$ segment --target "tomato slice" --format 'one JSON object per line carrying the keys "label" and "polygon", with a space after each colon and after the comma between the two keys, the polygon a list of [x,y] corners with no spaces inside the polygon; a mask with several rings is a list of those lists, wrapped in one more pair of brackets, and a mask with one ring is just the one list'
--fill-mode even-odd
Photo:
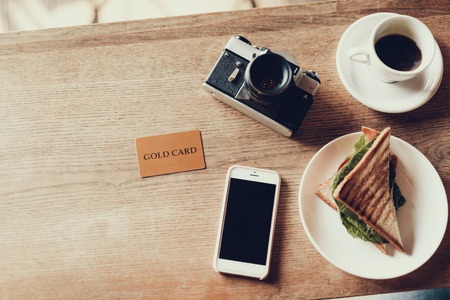
{"label": "tomato slice", "polygon": [[337,170],[338,171],[351,159],[347,158],[339,165],[339,166]]}

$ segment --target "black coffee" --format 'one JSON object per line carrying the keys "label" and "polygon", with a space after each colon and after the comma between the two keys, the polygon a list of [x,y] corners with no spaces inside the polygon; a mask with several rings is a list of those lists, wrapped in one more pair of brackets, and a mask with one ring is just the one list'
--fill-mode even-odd
{"label": "black coffee", "polygon": [[401,71],[408,71],[416,69],[420,65],[422,57],[421,51],[417,44],[411,38],[398,34],[394,34],[388,35],[382,37],[376,42],[375,47],[376,52],[381,61],[388,66],[393,69]]}

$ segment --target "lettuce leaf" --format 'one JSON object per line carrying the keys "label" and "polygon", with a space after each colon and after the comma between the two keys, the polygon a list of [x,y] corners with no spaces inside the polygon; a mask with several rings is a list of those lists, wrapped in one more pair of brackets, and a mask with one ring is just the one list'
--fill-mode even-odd
{"label": "lettuce leaf", "polygon": [[353,147],[353,153],[347,157],[350,159],[357,153],[366,145],[365,137],[366,136],[362,135],[359,140]]}
{"label": "lettuce leaf", "polygon": [[359,238],[365,241],[374,242],[372,243],[383,244],[388,242],[382,237],[367,224],[365,222],[358,218],[358,216],[346,206],[337,200],[336,202],[338,206],[342,224],[346,227],[348,233],[354,237]]}

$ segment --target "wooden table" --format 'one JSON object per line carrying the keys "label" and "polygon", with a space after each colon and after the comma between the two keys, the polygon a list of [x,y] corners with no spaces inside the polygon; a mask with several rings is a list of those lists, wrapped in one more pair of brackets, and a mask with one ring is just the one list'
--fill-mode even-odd
{"label": "wooden table", "polygon": [[[418,270],[394,280],[371,280],[359,278],[341,271],[322,257],[307,238],[301,223],[298,207],[299,183],[308,161],[326,143],[342,135],[356,131],[364,124],[375,128],[392,127],[394,135],[412,144],[426,156],[436,168],[450,195],[450,82],[448,78],[450,62],[450,2],[443,0],[414,2],[349,0],[324,2],[293,6],[96,25],[3,34],[0,39],[0,296],[9,299],[49,299],[230,298],[328,298],[450,286],[450,238],[448,232],[434,256]],[[387,114],[373,111],[353,99],[339,79],[335,64],[335,53],[341,35],[350,24],[364,16],[382,10],[414,15],[430,27],[443,53],[445,69],[442,85],[434,97],[426,105],[409,113]],[[299,132],[292,138],[286,138],[214,99],[200,88],[228,39],[234,34],[242,34],[258,45],[290,52],[304,68],[314,69],[321,77],[322,83],[314,103]],[[271,275],[266,282],[217,274],[211,269],[226,170],[235,163],[276,170],[283,178]],[[207,167],[203,170],[166,175],[143,179],[139,177],[134,138],[188,130],[201,129]]]}

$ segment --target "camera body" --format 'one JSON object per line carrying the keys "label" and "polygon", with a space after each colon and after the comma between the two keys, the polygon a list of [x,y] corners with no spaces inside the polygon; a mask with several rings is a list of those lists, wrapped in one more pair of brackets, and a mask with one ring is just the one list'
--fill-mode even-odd
{"label": "camera body", "polygon": [[273,52],[266,48],[259,48],[251,45],[249,41],[241,36],[234,36],[229,40],[214,67],[203,84],[203,88],[216,98],[278,132],[285,136],[289,137],[296,132],[313,102],[313,98],[320,84],[320,80],[314,71],[303,72],[289,53]]}

